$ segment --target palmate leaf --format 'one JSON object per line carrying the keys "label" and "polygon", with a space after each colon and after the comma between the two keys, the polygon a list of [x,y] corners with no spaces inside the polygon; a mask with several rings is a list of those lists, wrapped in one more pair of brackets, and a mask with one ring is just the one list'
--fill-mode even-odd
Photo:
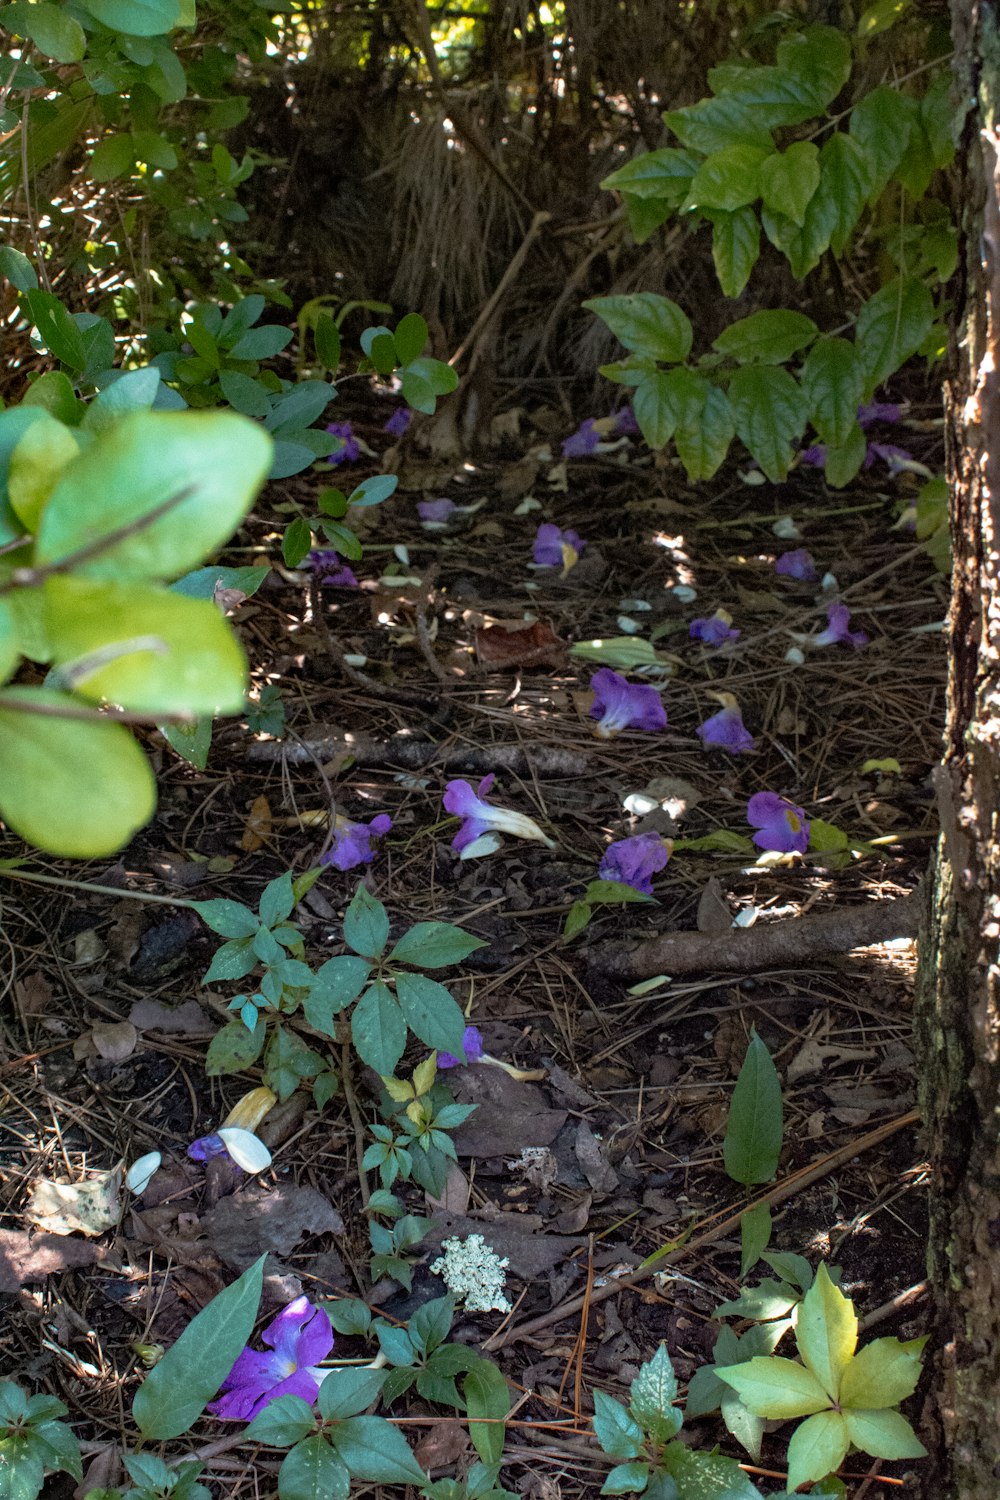
{"label": "palmate leaf", "polygon": [[851,1440],[846,1420],[840,1413],[827,1410],[812,1416],[798,1426],[789,1443],[788,1456],[788,1487],[793,1491],[809,1480],[819,1480],[838,1468],[846,1455]]}
{"label": "palmate leaf", "polygon": [[800,1356],[833,1401],[838,1399],[841,1376],[855,1352],[857,1341],[857,1318],[852,1303],[831,1280],[825,1265],[820,1265],[813,1283],[802,1299],[796,1325],[796,1342]]}
{"label": "palmate leaf", "polygon": [[927,1450],[917,1438],[910,1424],[902,1414],[893,1410],[866,1410],[844,1409],[843,1417],[851,1442],[858,1448],[872,1456],[888,1459],[916,1458],[926,1456]]}
{"label": "palmate leaf", "polygon": [[780,1357],[757,1357],[736,1365],[716,1367],[716,1375],[736,1391],[747,1408],[756,1415],[774,1419],[784,1419],[808,1415],[828,1409],[830,1398],[814,1374],[796,1361]]}

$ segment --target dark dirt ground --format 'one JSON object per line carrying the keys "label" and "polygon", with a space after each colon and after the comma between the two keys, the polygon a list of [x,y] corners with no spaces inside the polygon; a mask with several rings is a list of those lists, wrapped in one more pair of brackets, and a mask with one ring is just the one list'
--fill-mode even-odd
{"label": "dark dirt ground", "polygon": [[[199,985],[216,942],[190,911],[117,894],[255,900],[269,878],[316,864],[330,794],[352,818],[389,810],[395,826],[365,878],[399,929],[425,917],[453,921],[488,941],[450,984],[495,1055],[545,1076],[519,1085],[492,1067],[451,1073],[457,1097],[482,1103],[458,1138],[460,1168],[413,1286],[416,1301],[442,1292],[426,1268],[449,1223],[480,1228],[509,1260],[514,1314],[459,1315],[453,1336],[492,1349],[516,1394],[503,1483],[531,1497],[596,1495],[608,1466],[586,1434],[593,1386],[623,1396],[637,1367],[664,1338],[682,1381],[712,1354],[712,1307],[738,1290],[740,1212],[749,1195],[723,1173],[721,1149],[729,1098],[753,1026],[769,1046],[783,1080],[786,1126],[773,1245],[837,1265],[863,1320],[901,1338],[924,1332],[924,1172],[916,1129],[910,1002],[916,949],[906,940],[746,975],[692,974],[637,996],[600,968],[609,941],[675,930],[721,930],[737,910],[756,905],[762,923],[904,895],[918,883],[936,827],[929,781],[943,715],[945,582],[897,516],[916,481],[873,467],[842,495],[826,491],[821,472],[798,470],[783,487],[746,485],[733,465],[699,489],[637,442],[560,467],[559,419],[539,405],[489,462],[445,467],[402,445],[399,494],[366,517],[360,591],[314,591],[280,566],[236,615],[257,686],[279,684],[294,734],[314,747],[300,762],[250,758],[246,728],[218,725],[207,771],[197,772],[148,735],[161,786],[158,816],[117,861],[79,867],[32,855],[24,869],[56,878],[51,886],[3,879],[3,928],[9,963],[1,1032],[0,1373],[62,1398],[92,1460],[109,1464],[142,1369],[134,1341],[170,1344],[194,1312],[264,1248],[275,1252],[265,1311],[296,1295],[370,1295],[353,1120],[341,1092],[319,1117],[303,1093],[279,1108],[260,1131],[276,1155],[273,1171],[243,1186],[181,1166],[189,1140],[215,1126],[255,1077],[206,1080],[203,1050],[236,987]],[[741,855],[677,850],[656,884],[657,905],[599,908],[584,934],[564,946],[561,925],[611,839],[648,828],[686,839],[724,828],[746,833],[745,798],[759,789],[776,790],[880,850],[835,869],[824,855],[766,868]],[[586,713],[590,664],[567,656],[564,643],[617,635],[623,613],[672,660],[666,733],[594,740]],[[157,1148],[177,1165],[165,1201],[124,1199],[118,1232],[24,1245],[28,1193],[38,1177],[78,1180]],[[557,849],[510,840],[492,857],[460,863],[439,798],[449,775],[486,775],[498,746],[524,750],[520,771],[499,774],[493,800],[526,812],[557,838]],[[774,557],[800,544],[833,573],[871,643],[858,653],[836,645],[787,662],[792,636],[826,624],[813,586],[775,578]],[[203,1452],[212,1489],[227,1496],[272,1489],[275,1461],[206,1420],[168,1455]],[[222,561],[278,557],[280,525],[327,480],[320,474],[277,485]],[[485,669],[474,643],[486,624],[520,622],[530,609],[558,638],[544,664]],[[300,910],[312,961],[334,954],[357,875],[327,870]],[[737,695],[757,749],[744,757],[703,750],[694,732],[722,688]],[[590,542],[568,575],[528,568],[536,524],[552,519]],[[918,1493],[904,1466],[855,1458],[846,1465],[850,1495]],[[691,1239],[665,1270],[600,1301],[600,1285],[690,1229]],[[916,403],[893,437],[933,468],[941,460],[931,404]],[[718,652],[687,640],[688,621],[724,605],[744,635]],[[442,534],[420,529],[415,503],[428,494],[480,506]],[[779,1488],[788,1431],[766,1437],[756,1477],[764,1493]],[[716,1415],[691,1424],[691,1440],[746,1460]],[[444,1474],[469,1460],[442,1422],[405,1428],[414,1440],[439,1432]],[[385,405],[347,413],[373,449],[384,449]],[[621,800],[651,784],[676,805],[635,820]],[[395,763],[392,737],[434,742],[422,769]],[[367,657],[363,679],[348,680],[329,650]],[[382,1306],[404,1318],[416,1303],[381,1285]],[[405,1424],[431,1411],[408,1396],[393,1409]],[[779,541],[771,525],[793,515],[803,541]],[[861,772],[865,760],[898,759],[900,773]],[[585,1318],[559,1309],[590,1289]],[[361,740],[353,764],[329,737]],[[510,1164],[537,1147],[531,1170]],[[363,456],[351,479],[379,467]],[[360,1117],[375,1118],[362,1087]]]}

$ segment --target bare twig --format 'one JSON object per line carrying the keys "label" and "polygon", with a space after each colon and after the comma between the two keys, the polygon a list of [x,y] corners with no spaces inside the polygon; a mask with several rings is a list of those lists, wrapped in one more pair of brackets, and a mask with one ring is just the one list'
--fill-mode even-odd
{"label": "bare twig", "polygon": [[311,736],[297,744],[274,741],[262,741],[249,745],[246,754],[248,760],[269,762],[283,759],[294,764],[312,760],[316,754],[330,757],[348,750],[357,764],[367,767],[393,766],[416,771],[431,766],[447,771],[502,772],[523,776],[556,777],[581,776],[594,769],[592,759],[584,753],[555,746],[540,745],[528,750],[516,745],[456,746],[443,747],[433,742],[400,737],[389,741],[375,741],[363,736],[351,737],[331,733]]}

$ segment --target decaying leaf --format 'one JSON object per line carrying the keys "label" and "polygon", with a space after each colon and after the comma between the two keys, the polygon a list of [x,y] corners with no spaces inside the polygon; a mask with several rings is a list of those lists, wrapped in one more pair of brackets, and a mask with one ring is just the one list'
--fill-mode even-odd
{"label": "decaying leaf", "polygon": [[22,1285],[44,1282],[48,1276],[68,1269],[89,1266],[104,1260],[106,1252],[100,1246],[84,1240],[66,1238],[60,1235],[13,1230],[0,1230],[0,1293],[17,1292]]}
{"label": "decaying leaf", "polygon": [[54,1235],[68,1235],[79,1232],[89,1236],[98,1236],[117,1224],[121,1215],[120,1192],[123,1175],[118,1167],[110,1171],[97,1172],[81,1182],[41,1179],[34,1184],[26,1210],[27,1217],[40,1228]]}
{"label": "decaying leaf", "polygon": [[272,827],[272,813],[269,802],[266,796],[261,795],[254,799],[251,805],[245,828],[240,841],[240,848],[247,852],[255,852],[271,837]]}
{"label": "decaying leaf", "polygon": [[538,619],[528,622],[494,622],[475,632],[475,643],[478,660],[489,672],[540,666],[557,667],[565,662],[566,643],[555,634],[547,621]]}

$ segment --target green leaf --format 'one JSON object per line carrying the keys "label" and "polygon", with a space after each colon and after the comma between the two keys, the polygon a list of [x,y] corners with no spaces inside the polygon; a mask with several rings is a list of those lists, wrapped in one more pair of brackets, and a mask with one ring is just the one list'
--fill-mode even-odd
{"label": "green leaf", "polygon": [[38,278],[31,261],[20,251],[9,245],[1,245],[0,250],[0,274],[10,281],[17,291],[25,294],[38,288]]}
{"label": "green leaf", "polygon": [[676,205],[672,199],[647,199],[625,194],[624,203],[630,230],[636,243],[641,245],[659,228],[674,211]]}
{"label": "green leaf", "polygon": [[681,1500],[759,1500],[759,1493],[748,1477],[734,1460],[719,1455],[693,1451],[679,1441],[669,1445],[664,1458],[665,1468],[675,1482]]}
{"label": "green leaf", "polygon": [[393,335],[395,350],[399,364],[408,365],[420,356],[428,340],[429,332],[427,322],[418,313],[409,313],[404,316],[397,325]]}
{"label": "green leaf", "polygon": [[[35,1413],[31,1411],[29,1402],[29,1416],[33,1419],[32,1445],[47,1469],[67,1473],[79,1481],[82,1477],[82,1466],[79,1440],[68,1425],[58,1420],[37,1420]],[[34,1401],[44,1401],[50,1399],[35,1397]],[[61,1403],[56,1403],[64,1414],[65,1410]]]}
{"label": "green leaf", "polygon": [[867,7],[862,13],[856,27],[856,35],[863,39],[869,39],[887,30],[904,15],[910,4],[910,0],[875,0],[875,3]]}
{"label": "green leaf", "polygon": [[774,483],[782,482],[787,476],[796,445],[801,437],[808,414],[807,404],[802,390],[788,371],[778,367],[745,365],[734,373],[729,390],[729,397],[734,413],[737,434],[768,478]]}
{"label": "green leaf", "polygon": [[584,897],[585,902],[594,904],[649,903],[653,902],[653,898],[629,885],[613,880],[596,879],[588,883]]}
{"label": "green leaf", "polygon": [[600,1491],[601,1495],[639,1494],[645,1490],[649,1480],[650,1466],[648,1462],[640,1461],[633,1461],[615,1466],[608,1474]]}
{"label": "green leaf", "polygon": [[855,333],[859,356],[867,378],[866,394],[871,393],[920,348],[932,325],[934,316],[933,300],[927,286],[914,278],[900,277],[884,286],[865,303],[858,316]]}
{"label": "green leaf", "polygon": [[724,1389],[719,1402],[720,1413],[727,1429],[747,1451],[755,1462],[759,1462],[765,1425],[764,1419],[751,1413],[733,1390]]}
{"label": "green leaf", "polygon": [[714,209],[733,211],[752,203],[760,196],[759,169],[767,154],[766,148],[751,143],[728,146],[708,156],[699,167],[691,182],[683,209]]}
{"label": "green leaf", "polygon": [[830,1398],[814,1374],[796,1361],[777,1356],[767,1357],[757,1356],[745,1362],[716,1368],[717,1377],[735,1390],[748,1409],[756,1415],[772,1419],[785,1419],[808,1415],[830,1408]]}
{"label": "green leaf", "polygon": [[849,848],[849,839],[845,832],[834,825],[820,819],[811,819],[809,829],[809,847],[812,852],[839,852]]}
{"label": "green leaf", "polygon": [[807,207],[820,182],[819,150],[812,141],[794,142],[783,152],[776,152],[761,162],[758,172],[758,180],[762,199],[765,205],[773,211],[782,214],[799,226],[803,225]]}
{"label": "green leaf", "polygon": [[848,1426],[844,1416],[835,1411],[824,1411],[810,1417],[797,1428],[790,1441],[788,1451],[788,1486],[793,1491],[809,1480],[819,1480],[838,1468],[846,1455],[850,1442]]}
{"label": "green leaf", "polygon": [[267,885],[261,896],[259,904],[259,914],[262,923],[269,927],[274,927],[290,915],[295,905],[295,896],[290,872],[285,872]]}
{"label": "green leaf", "polygon": [[264,1078],[266,1085],[274,1091],[282,1102],[291,1097],[303,1080],[312,1078],[321,1072],[324,1066],[323,1058],[307,1046],[297,1034],[288,1030],[279,1023],[275,1026],[265,1055],[264,1068]]}
{"label": "green leaf", "polygon": [[250,329],[239,338],[229,351],[230,357],[238,360],[261,361],[272,357],[284,349],[293,337],[292,330],[278,325],[266,325]]}
{"label": "green leaf", "polygon": [[222,898],[212,900],[193,902],[193,907],[211,930],[228,939],[239,939],[252,938],[258,931],[260,924],[258,917],[247,907],[241,903]]}
{"label": "green leaf", "polygon": [[767,1320],[784,1318],[799,1300],[797,1292],[788,1286],[771,1278],[766,1278],[754,1286],[742,1288],[737,1298],[720,1304],[715,1310],[715,1317],[736,1316]]}
{"label": "green leaf", "polygon": [[31,531],[36,531],[41,516],[61,475],[81,451],[80,441],[69,428],[42,408],[39,419],[26,429],[12,452],[7,476],[10,505],[22,524]]}
{"label": "green leaf", "polygon": [[643,1431],[632,1415],[617,1401],[599,1389],[594,1389],[593,1394],[595,1409],[593,1420],[594,1432],[603,1451],[613,1458],[632,1459],[641,1457],[643,1449]]}
{"label": "green leaf", "polygon": [[239,1072],[253,1065],[262,1053],[268,1025],[263,1017],[259,1016],[253,1030],[248,1029],[241,1020],[231,1021],[221,1028],[212,1039],[206,1052],[205,1069],[207,1076],[216,1077]]}
{"label": "green leaf", "polygon": [[243,939],[223,944],[214,954],[209,967],[202,979],[203,984],[242,978],[256,967],[257,959],[249,939]]}
{"label": "green leaf", "polygon": [[322,365],[334,374],[340,365],[341,349],[341,340],[340,333],[333,319],[327,313],[320,313],[314,327],[314,338],[317,356]]}
{"label": "green leaf", "polygon": [[216,565],[194,570],[170,585],[171,591],[191,598],[213,600],[218,589],[237,591],[248,598],[257,592],[271,571],[270,566],[224,567]]}
{"label": "green leaf", "polygon": [[372,1416],[356,1416],[340,1423],[331,1430],[331,1439],[338,1453],[354,1478],[381,1484],[401,1483],[423,1485],[426,1481],[426,1476],[414,1458],[400,1430],[383,1418]]}
{"label": "green leaf", "polygon": [[633,410],[644,439],[651,448],[662,449],[672,437],[676,423],[670,392],[670,376],[679,372],[656,372],[648,375],[636,386],[633,401]]}
{"label": "green leaf", "polygon": [[[413,1346],[423,1354],[430,1354],[442,1345],[450,1330],[454,1316],[455,1306],[453,1297],[445,1295],[423,1304],[414,1312],[409,1321],[408,1330]],[[449,1363],[449,1373],[456,1373],[463,1368],[473,1368],[459,1363],[452,1368]],[[472,1351],[464,1350],[457,1351],[465,1358]],[[473,1362],[479,1357],[473,1354]]]}
{"label": "green leaf", "polygon": [[33,1444],[30,1432],[22,1432],[0,1442],[0,1500],[35,1500],[42,1490],[44,1482],[44,1460],[38,1448]]}
{"label": "green leaf", "polygon": [[235,1283],[225,1289],[200,1311],[149,1373],[134,1397],[132,1412],[138,1428],[146,1439],[159,1441],[174,1438],[188,1431],[217,1391],[251,1336],[259,1305],[265,1256],[261,1256]]}
{"label": "green leaf", "polygon": [[677,1395],[677,1381],[665,1343],[661,1342],[652,1358],[644,1363],[631,1385],[629,1410],[645,1433],[656,1441],[662,1443],[674,1437],[682,1424],[682,1412],[674,1405]]}
{"label": "green leaf", "polygon": [[56,4],[44,3],[29,4],[22,0],[4,7],[3,18],[5,28],[31,40],[43,55],[63,64],[78,62],[83,58],[86,46],[86,38],[82,25]]}
{"label": "green leaf", "polygon": [[315,974],[310,992],[305,999],[303,1008],[309,1024],[324,1035],[333,1036],[335,1032],[334,1018],[359,996],[371,972],[371,964],[361,958],[345,955],[327,961]]}
{"label": "green leaf", "polygon": [[778,45],[776,60],[777,68],[792,78],[811,100],[814,113],[824,110],[831,104],[850,77],[852,56],[850,39],[838,27],[816,25],[802,32],[786,35]]}
{"label": "green leaf", "polygon": [[717,98],[703,100],[694,105],[664,113],[663,121],[678,137],[684,146],[706,155],[734,145],[755,145],[766,151],[773,148],[770,130],[774,123],[794,123],[809,116],[812,110],[800,108],[792,120],[770,118],[776,113],[781,114],[782,110],[767,112],[759,108],[759,102],[725,93]]}
{"label": "green leaf", "polygon": [[80,330],[67,310],[56,296],[43,290],[31,290],[23,296],[25,304],[42,342],[56,358],[75,371],[83,371],[87,361]]}
{"label": "green leaf", "polygon": [[700,417],[696,420],[691,419],[686,411],[680,416],[674,436],[675,447],[691,482],[707,480],[714,475],[726,457],[735,432],[735,418],[731,404],[725,392],[717,386],[709,386],[706,392],[705,401]]}
{"label": "green leaf", "polygon": [[640,200],[659,200],[677,208],[684,199],[690,183],[700,163],[700,158],[691,152],[672,148],[664,148],[640,154],[604,179],[600,185],[603,190],[616,190]]}
{"label": "green leaf", "polygon": [[898,168],[908,147],[919,110],[916,100],[894,87],[880,86],[863,96],[852,110],[848,127],[850,135],[857,143],[866,158],[870,179],[869,198],[872,202],[880,195]]}
{"label": "green leaf", "polygon": [[154,36],[166,34],[176,26],[183,24],[183,14],[181,0],[81,0],[86,9],[111,30],[134,36]]}
{"label": "green leaf", "polygon": [[805,1365],[816,1377],[832,1401],[838,1400],[841,1375],[855,1352],[857,1341],[857,1319],[852,1303],[831,1280],[825,1265],[821,1265],[812,1284],[800,1304],[796,1326],[796,1341],[799,1354]]}
{"label": "green leaf", "polygon": [[633,294],[590,299],[582,305],[599,316],[625,347],[637,353],[668,362],[684,361],[690,351],[693,335],[690,321],[679,306],[668,298],[652,293]]}
{"label": "green leaf", "polygon": [[77,398],[72,383],[63,371],[47,371],[28,388],[22,399],[22,406],[41,408],[62,423],[70,427],[79,425],[85,409]]}
{"label": "green leaf", "polygon": [[364,1411],[377,1400],[388,1375],[388,1369],[360,1368],[338,1368],[325,1376],[320,1386],[318,1401],[320,1415],[327,1420],[338,1420],[354,1416]]}
{"label": "green leaf", "polygon": [[827,481],[833,488],[841,488],[852,480],[861,467],[867,451],[867,439],[859,424],[855,422],[843,444],[827,447],[825,470]]}
{"label": "green leaf", "polygon": [[336,1454],[328,1441],[320,1433],[314,1433],[297,1443],[284,1458],[278,1473],[278,1500],[347,1500],[350,1489],[350,1475],[342,1460]]}
{"label": "green leaf", "polygon": [[927,1450],[917,1438],[909,1422],[898,1412],[891,1410],[864,1410],[848,1409],[842,1413],[850,1440],[857,1448],[874,1457],[896,1460],[926,1456]]}
{"label": "green leaf", "polygon": [[725,296],[736,299],[742,293],[759,258],[760,244],[760,223],[755,211],[747,206],[731,212],[712,210],[705,214],[713,224],[712,245],[713,261],[720,286]]}
{"label": "green leaf", "polygon": [[662,1469],[658,1469],[651,1472],[649,1482],[644,1491],[646,1500],[679,1500],[679,1491],[673,1477]]}
{"label": "green leaf", "polygon": [[135,149],[131,133],[121,133],[104,136],[91,154],[88,166],[89,175],[94,182],[103,183],[116,180],[131,173],[135,163]]}
{"label": "green leaf", "polygon": [[856,412],[864,391],[865,375],[854,345],[843,338],[824,337],[817,340],[804,361],[800,376],[803,391],[810,408],[810,418],[822,441],[832,446],[839,446],[847,442],[857,422]]}
{"label": "green leaf", "polygon": [[757,1262],[770,1240],[773,1219],[767,1202],[762,1202],[744,1211],[740,1219],[741,1241],[741,1255],[740,1280],[744,1279],[749,1271]]}
{"label": "green leaf", "polygon": [[354,1046],[360,1057],[381,1076],[388,1077],[392,1075],[405,1047],[407,1028],[402,1012],[391,992],[383,982],[375,980],[356,1003],[351,1019],[351,1030]]}
{"label": "green leaf", "polygon": [[323,1304],[335,1332],[347,1335],[367,1337],[372,1325],[371,1311],[366,1303],[357,1298],[343,1298]]}
{"label": "green leaf", "polygon": [[725,1171],[735,1181],[747,1185],[770,1181],[776,1172],[782,1143],[783,1119],[780,1081],[767,1048],[756,1033],[751,1038],[743,1065],[733,1092],[724,1144]]}
{"label": "green leaf", "polygon": [[159,731],[174,751],[199,770],[205,770],[212,734],[212,720],[207,717],[197,719],[193,725],[175,724],[162,724],[158,726]]}
{"label": "green leaf", "polygon": [[853,137],[842,131],[833,134],[825,143],[820,154],[821,181],[815,196],[820,200],[820,214],[824,213],[824,200],[835,209],[830,236],[830,245],[835,255],[842,255],[853,232],[872,188],[872,174],[864,150]]}
{"label": "green leaf", "polygon": [[789,309],[778,309],[758,312],[729,325],[713,342],[712,347],[720,353],[741,363],[782,364],[814,340],[819,331],[814,321],[804,314]]}
{"label": "green leaf", "polygon": [[411,1031],[429,1047],[457,1055],[461,1055],[465,1023],[462,1011],[447,989],[439,983],[422,974],[400,972],[395,975],[395,984],[398,1006]]}
{"label": "green leaf", "polygon": [[223,369],[219,375],[219,384],[226,401],[238,412],[249,417],[258,418],[267,417],[271,410],[271,400],[267,391],[257,379],[239,372]]}
{"label": "green leaf", "polygon": [[86,409],[82,424],[84,430],[96,433],[102,432],[129,413],[148,409],[152,406],[160,388],[161,378],[159,370],[151,365],[122,373],[102,389]]}
{"label": "green leaf", "polygon": [[71,696],[44,688],[16,687],[0,692],[0,814],[20,837],[53,854],[71,858],[96,857],[116,852],[151,818],[156,804],[156,786],[147,760],[126,727],[110,722],[85,722],[52,716],[60,710],[79,712],[79,702]]}
{"label": "green leaf", "polygon": [[389,954],[390,961],[404,962],[421,968],[434,969],[456,965],[479,948],[486,946],[485,942],[448,923],[432,921],[417,923],[401,937]]}
{"label": "green leaf", "polygon": [[[36,563],[59,563],[98,540],[131,525],[138,528],[74,566],[76,574],[118,582],[131,578],[173,577],[185,572],[226,541],[250,507],[270,462],[270,441],[259,427],[229,412],[142,412],[129,415],[103,435],[65,469],[43,513],[36,550]],[[137,524],[176,498],[176,502],[147,524]]]}
{"label": "green leaf", "polygon": [[878,1408],[895,1406],[912,1394],[920,1376],[921,1354],[926,1338],[918,1338],[904,1343],[894,1338],[881,1338],[873,1341],[858,1351],[848,1363],[841,1377],[839,1398],[841,1406],[855,1408]]}
{"label": "green leaf", "polygon": [[463,1382],[463,1391],[466,1402],[470,1437],[481,1460],[487,1464],[499,1464],[502,1458],[506,1434],[505,1421],[511,1409],[510,1392],[505,1378],[497,1366],[487,1359],[481,1359],[466,1375]]}
{"label": "green leaf", "polygon": [[[345,915],[343,929],[345,942],[356,953],[366,958],[377,959],[383,952],[389,937],[389,921],[384,906],[367,891],[363,884],[359,884]],[[388,1074],[389,1070],[379,1070]]]}
{"label": "green leaf", "polygon": [[567,913],[562,934],[563,943],[568,943],[587,927],[592,917],[593,911],[590,905],[584,900],[578,900],[573,902]]}
{"label": "green leaf", "polygon": [[278,1447],[290,1447],[312,1432],[317,1424],[311,1405],[300,1397],[292,1395],[283,1395],[273,1399],[247,1427],[245,1433],[246,1439]]}
{"label": "green leaf", "polygon": [[398,484],[398,475],[373,475],[356,487],[347,498],[347,505],[362,508],[371,507],[382,503],[396,491]]}

